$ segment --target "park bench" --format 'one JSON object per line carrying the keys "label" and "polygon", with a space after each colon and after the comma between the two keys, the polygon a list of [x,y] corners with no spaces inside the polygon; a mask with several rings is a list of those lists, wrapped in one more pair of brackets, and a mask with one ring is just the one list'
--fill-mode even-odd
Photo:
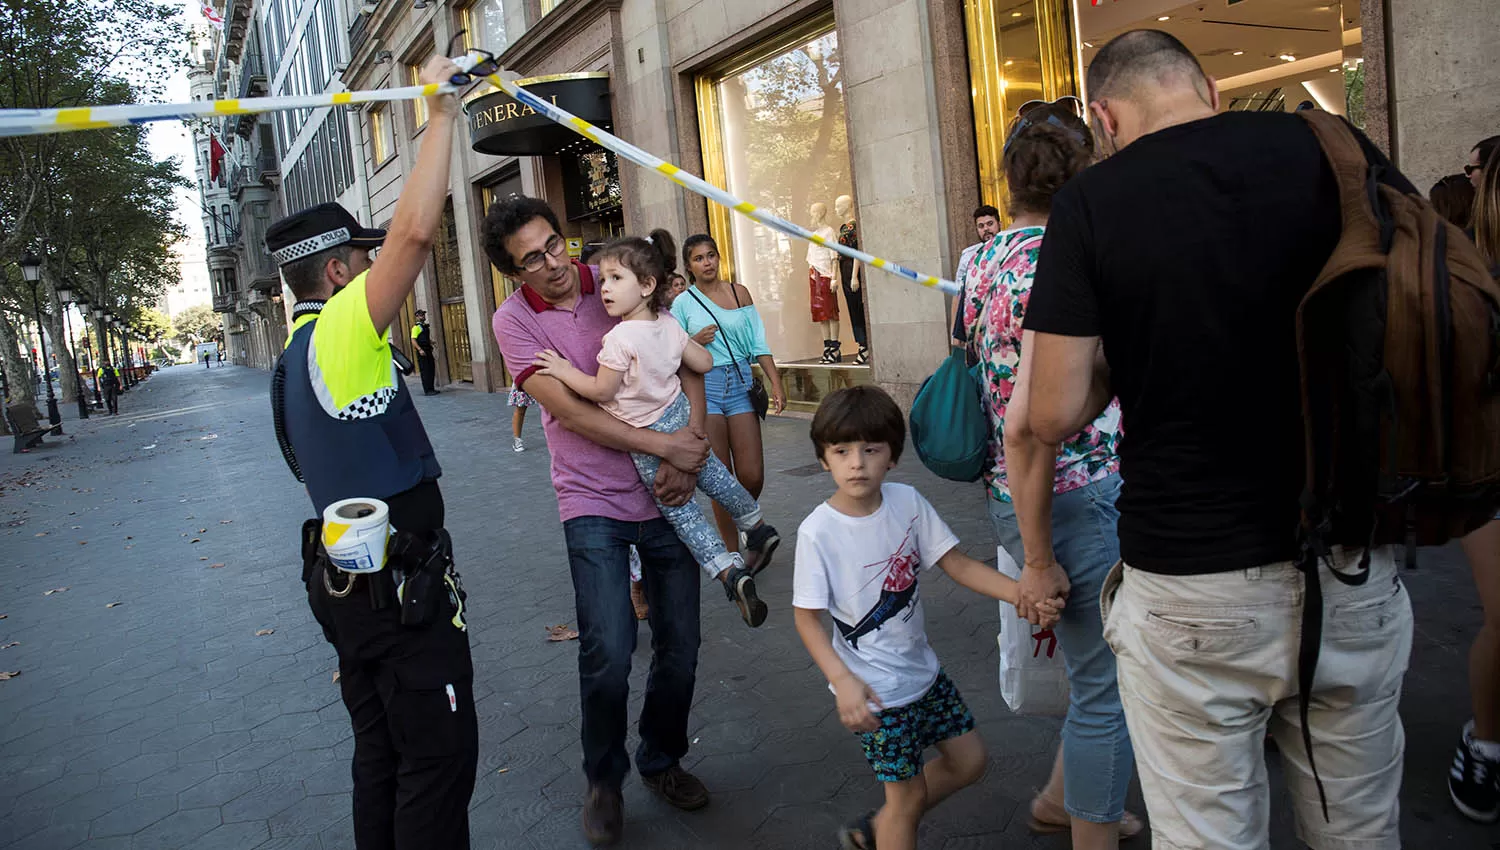
{"label": "park bench", "polygon": [[5,417],[14,436],[14,446],[13,453],[21,453],[41,443],[44,436],[53,426],[42,422],[37,410],[30,404],[11,404],[5,408]]}

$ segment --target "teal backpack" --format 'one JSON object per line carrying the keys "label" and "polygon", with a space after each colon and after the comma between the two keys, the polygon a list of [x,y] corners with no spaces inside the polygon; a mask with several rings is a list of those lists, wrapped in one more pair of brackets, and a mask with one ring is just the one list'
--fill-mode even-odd
{"label": "teal backpack", "polygon": [[955,348],[949,356],[921,386],[910,410],[909,419],[913,447],[922,463],[936,475],[949,480],[971,482],[981,478],[988,458],[989,424],[984,408],[980,384],[966,366],[964,352]]}

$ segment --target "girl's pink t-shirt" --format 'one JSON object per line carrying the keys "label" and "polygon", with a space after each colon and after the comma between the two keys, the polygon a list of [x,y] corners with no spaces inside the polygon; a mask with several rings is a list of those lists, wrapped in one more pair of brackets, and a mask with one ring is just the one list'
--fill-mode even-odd
{"label": "girl's pink t-shirt", "polygon": [[600,407],[623,422],[636,427],[648,427],[655,423],[682,391],[678,372],[689,337],[678,322],[669,314],[662,312],[655,321],[634,320],[621,322],[605,334],[597,360],[599,365],[624,374],[622,384],[614,399],[601,403]]}

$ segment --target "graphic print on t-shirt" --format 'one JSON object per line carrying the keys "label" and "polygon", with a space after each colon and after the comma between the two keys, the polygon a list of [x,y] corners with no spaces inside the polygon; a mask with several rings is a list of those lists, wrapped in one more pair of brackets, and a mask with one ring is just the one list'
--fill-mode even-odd
{"label": "graphic print on t-shirt", "polygon": [[914,518],[896,552],[882,562],[876,562],[862,566],[859,572],[880,567],[880,571],[870,581],[882,580],[882,591],[875,605],[852,626],[832,617],[842,636],[853,649],[857,650],[859,638],[877,630],[900,614],[902,621],[908,621],[915,614],[918,586],[916,573],[919,566],[919,557],[915,543],[914,527],[916,522]]}

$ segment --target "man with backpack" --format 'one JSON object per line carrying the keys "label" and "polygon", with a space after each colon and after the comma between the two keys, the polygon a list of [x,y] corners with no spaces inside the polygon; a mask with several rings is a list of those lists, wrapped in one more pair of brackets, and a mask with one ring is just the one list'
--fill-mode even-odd
{"label": "man with backpack", "polygon": [[[1117,655],[1119,685],[1157,848],[1266,848],[1269,806],[1263,744],[1268,729],[1278,744],[1302,839],[1315,850],[1400,847],[1398,804],[1405,738],[1397,708],[1412,641],[1412,610],[1397,573],[1395,542],[1434,544],[1475,526],[1496,503],[1492,487],[1477,486],[1500,445],[1464,418],[1496,416],[1495,394],[1482,388],[1490,357],[1486,333],[1500,296],[1461,242],[1367,139],[1328,113],[1223,113],[1215,83],[1181,42],[1164,32],[1135,30],[1102,47],[1088,69],[1087,91],[1098,147],[1109,157],[1075,178],[1055,196],[1026,320],[1023,369],[1031,382],[1030,429],[1050,444],[1074,434],[1116,395],[1124,408],[1119,533],[1123,560],[1104,588],[1105,637]],[[1059,571],[1027,565],[1021,581],[1024,602],[1056,596]],[[1423,369],[1449,382],[1419,379]]]}

